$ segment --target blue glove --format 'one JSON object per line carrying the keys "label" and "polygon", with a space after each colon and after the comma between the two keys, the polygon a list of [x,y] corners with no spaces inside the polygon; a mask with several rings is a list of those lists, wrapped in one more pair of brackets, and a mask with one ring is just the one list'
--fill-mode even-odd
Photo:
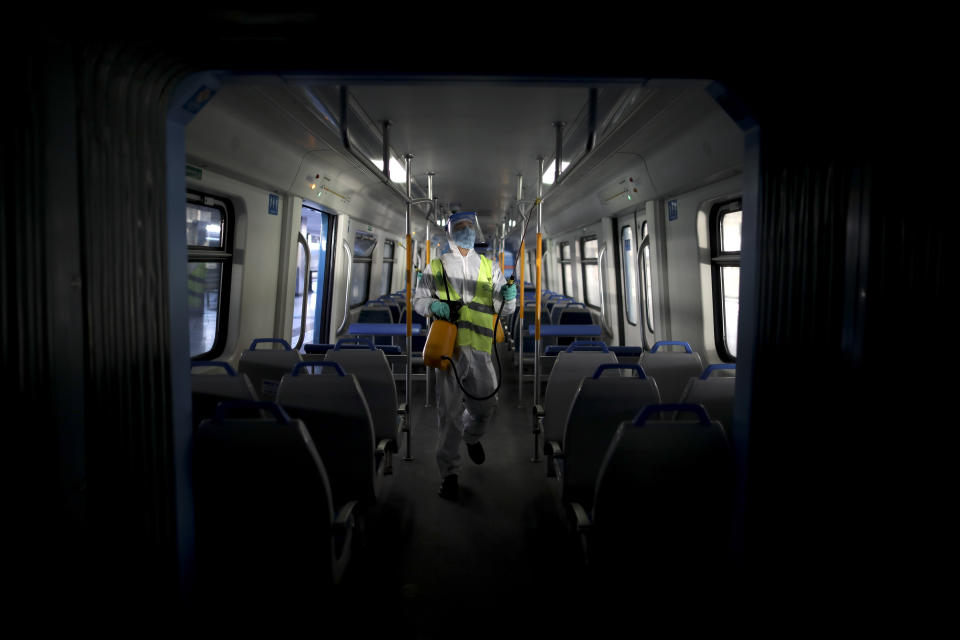
{"label": "blue glove", "polygon": [[517,297],[517,288],[516,284],[510,284],[504,286],[501,290],[501,296],[504,301],[508,301],[513,300]]}
{"label": "blue glove", "polygon": [[430,311],[435,317],[439,317],[446,320],[449,320],[449,308],[448,304],[442,301],[436,300],[430,304]]}

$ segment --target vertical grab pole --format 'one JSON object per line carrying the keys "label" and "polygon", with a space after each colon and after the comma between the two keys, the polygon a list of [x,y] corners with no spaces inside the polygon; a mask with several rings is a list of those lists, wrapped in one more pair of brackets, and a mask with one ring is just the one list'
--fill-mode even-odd
{"label": "vertical grab pole", "polygon": [[524,315],[524,291],[525,241],[521,239],[517,259],[520,260],[519,270],[519,293],[518,297],[519,305],[519,311],[518,334],[516,338],[519,340],[518,352],[519,354],[518,379],[518,406],[522,405],[523,363],[523,334],[522,334]]}
{"label": "vertical grab pole", "polygon": [[[525,256],[524,245],[526,226],[524,225],[521,231],[521,240],[519,252],[520,267],[519,290],[519,310],[517,328],[517,336],[514,337],[518,342],[517,352],[518,354],[518,392],[517,399],[518,407],[522,406],[523,371],[524,315],[524,272]],[[521,217],[521,223],[523,217],[520,202],[522,198],[522,185],[523,179],[522,174],[518,174],[517,179],[517,210]]]}
{"label": "vertical grab pole", "polygon": [[[544,160],[541,155],[538,159],[537,213],[537,235],[536,258],[536,297],[535,320],[534,377],[534,405],[541,404],[540,393],[541,361],[542,346],[541,335],[542,274],[542,207],[543,185],[542,177]],[[534,455],[531,461],[536,462],[541,461],[539,437],[541,430],[541,425],[539,421],[534,430]]]}
{"label": "vertical grab pole", "polygon": [[[425,216],[424,253],[424,262],[421,266],[421,270],[425,271],[430,268],[430,260],[431,232],[429,215]],[[431,407],[431,367],[424,366],[425,378],[425,407]],[[435,218],[438,215],[437,210],[437,199],[433,194],[433,178],[435,174],[432,172],[427,173],[428,185],[428,196],[433,202],[433,213]],[[429,321],[426,317],[424,321]]]}
{"label": "vertical grab pole", "polygon": [[411,442],[412,432],[410,414],[411,367],[412,345],[412,262],[413,253],[411,229],[411,160],[414,156],[408,153],[404,155],[405,161],[407,202],[405,217],[406,263],[406,339],[405,384],[405,400],[407,409],[406,422],[406,428],[407,434],[404,461],[412,461],[411,450]]}

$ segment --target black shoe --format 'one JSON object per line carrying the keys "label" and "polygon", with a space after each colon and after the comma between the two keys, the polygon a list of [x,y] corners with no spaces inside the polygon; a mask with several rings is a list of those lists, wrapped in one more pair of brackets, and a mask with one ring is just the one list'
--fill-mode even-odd
{"label": "black shoe", "polygon": [[473,444],[467,444],[467,449],[470,459],[475,463],[479,465],[485,461],[485,454],[481,443],[478,442]]}
{"label": "black shoe", "polygon": [[459,496],[458,476],[455,473],[447,476],[443,479],[439,495],[443,498],[451,500],[457,500]]}

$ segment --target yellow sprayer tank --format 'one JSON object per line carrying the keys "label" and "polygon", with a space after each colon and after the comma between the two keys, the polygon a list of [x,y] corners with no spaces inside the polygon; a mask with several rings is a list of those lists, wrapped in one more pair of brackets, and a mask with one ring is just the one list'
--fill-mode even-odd
{"label": "yellow sprayer tank", "polygon": [[453,357],[453,353],[456,342],[457,328],[456,324],[442,319],[434,319],[428,332],[423,351],[424,362],[426,366],[437,368],[445,370],[450,366],[450,360],[444,360],[443,356]]}

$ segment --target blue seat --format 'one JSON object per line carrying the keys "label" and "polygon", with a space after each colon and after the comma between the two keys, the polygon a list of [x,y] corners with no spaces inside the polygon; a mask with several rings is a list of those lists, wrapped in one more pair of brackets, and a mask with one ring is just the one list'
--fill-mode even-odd
{"label": "blue seat", "polygon": [[[352,502],[335,512],[327,471],[303,422],[289,417],[276,403],[229,401],[221,404],[213,418],[201,422],[194,439],[193,472],[195,514],[196,584],[199,599],[213,619],[249,608],[253,611],[320,606],[329,601],[350,560],[354,525]],[[270,418],[239,419],[232,416],[233,410],[250,408],[265,411]]]}
{"label": "blue seat", "polygon": [[[285,340],[277,338],[260,338],[252,341],[250,347],[242,352],[238,364],[239,372],[248,376],[259,399],[272,402],[275,398],[276,390],[282,376],[290,372],[296,364],[302,360],[299,352],[293,349]],[[269,344],[273,347],[279,346],[283,349],[263,348],[264,344]]]}
{"label": "blue seat", "polygon": [[[191,361],[192,422],[195,430],[200,422],[213,417],[218,404],[226,400],[240,400],[255,401],[259,399],[248,376],[244,374],[238,374],[228,363],[220,361]],[[255,410],[246,417],[260,417],[260,412]],[[199,372],[203,369],[215,369],[204,373]]]}
{"label": "blue seat", "polygon": [[[556,476],[560,484],[562,502],[568,506],[572,503],[578,504],[588,513],[592,510],[595,485],[603,459],[620,424],[635,417],[646,406],[660,403],[660,396],[655,381],[646,377],[640,366],[608,363],[597,367],[593,374],[582,379],[574,395],[563,429],[561,442],[547,442],[548,455],[554,456]],[[636,373],[635,378],[615,374],[623,372]]]}
{"label": "blue seat", "polygon": [[[601,576],[612,581],[631,579],[637,595],[680,594],[694,584],[708,594],[726,588],[729,579],[734,488],[734,465],[730,446],[719,423],[711,420],[701,406],[668,404],[648,405],[634,419],[619,426],[610,444],[597,478],[592,513],[584,529],[590,562]],[[670,414],[680,410],[688,418],[674,421]]]}
{"label": "blue seat", "polygon": [[705,368],[701,375],[695,378],[690,378],[680,398],[681,404],[698,404],[704,407],[711,418],[718,421],[723,427],[728,437],[732,439],[735,387],[736,382],[735,373],[735,364],[714,364]]}
{"label": "blue seat", "polygon": [[[680,399],[689,379],[700,375],[703,369],[702,361],[699,354],[691,349],[689,343],[681,341],[659,341],[653,345],[649,351],[642,354],[639,361],[648,375],[656,380],[661,393],[662,402],[677,403]],[[665,347],[678,347],[683,351],[669,351]]]}
{"label": "blue seat", "polygon": [[[290,374],[284,376],[278,389],[276,402],[292,417],[303,421],[323,461],[329,477],[335,508],[352,501],[358,502],[358,508],[367,509],[375,503],[377,493],[375,437],[372,417],[364,395],[355,376],[346,373],[335,363],[323,361],[300,362]],[[333,368],[338,375],[310,375],[306,369]]]}

